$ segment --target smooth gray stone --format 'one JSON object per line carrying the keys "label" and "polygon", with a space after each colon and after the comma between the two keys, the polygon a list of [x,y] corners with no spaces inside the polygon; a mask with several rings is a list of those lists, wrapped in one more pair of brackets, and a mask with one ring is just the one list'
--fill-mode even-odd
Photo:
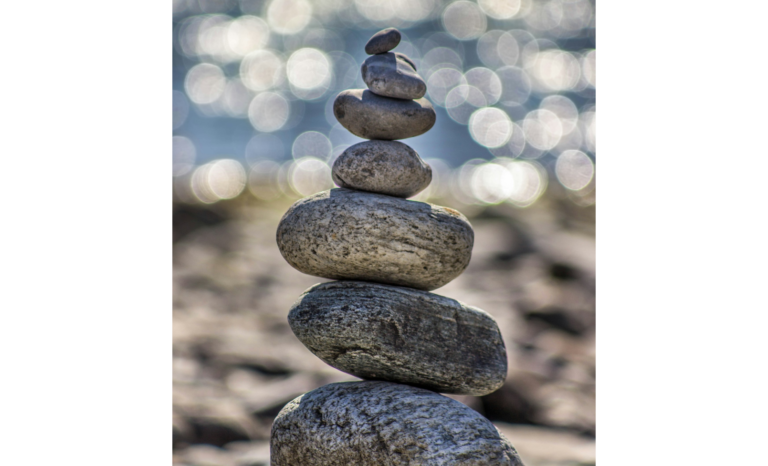
{"label": "smooth gray stone", "polygon": [[370,55],[385,53],[395,48],[401,42],[401,33],[395,28],[386,28],[374,34],[365,45],[365,52]]}
{"label": "smooth gray stone", "polygon": [[367,89],[344,90],[336,97],[333,107],[334,115],[343,126],[358,137],[369,139],[395,140],[418,136],[430,130],[436,121],[436,113],[431,103],[425,97],[417,100],[403,100],[379,96]]}
{"label": "smooth gray stone", "polygon": [[273,422],[270,442],[271,466],[403,466],[407,465],[444,466],[524,466],[515,448],[493,424],[477,412],[455,400],[427,390],[388,382],[365,381],[329,384],[307,393],[291,401],[282,409]]}
{"label": "smooth gray stone", "polygon": [[335,160],[332,170],[332,177],[335,183],[341,187],[383,194],[405,198],[413,196],[427,187],[432,179],[432,168],[420,158],[417,152],[405,144],[395,141],[371,140],[356,144],[348,148]]}
{"label": "smooth gray stone", "polygon": [[291,266],[306,274],[333,279],[364,280],[411,287],[428,291],[443,286],[463,272],[470,260],[475,233],[465,216],[452,209],[421,202],[406,200],[385,195],[335,188],[300,200],[293,204],[280,221],[277,231],[277,244],[283,256]]}
{"label": "smooth gray stone", "polygon": [[337,281],[316,285],[305,291],[289,311],[288,321],[296,337],[314,354],[328,364],[344,372],[365,379],[382,380],[417,386],[439,392],[480,396],[493,392],[503,385],[507,371],[506,349],[498,326],[492,317],[481,310],[435,294],[403,287],[356,281]]}
{"label": "smooth gray stone", "polygon": [[384,54],[374,55],[366,59],[362,65],[361,69],[363,80],[371,91],[378,95],[406,100],[422,98],[425,94],[427,89],[425,80],[417,73],[410,60],[406,60],[404,55],[396,53],[389,52]]}

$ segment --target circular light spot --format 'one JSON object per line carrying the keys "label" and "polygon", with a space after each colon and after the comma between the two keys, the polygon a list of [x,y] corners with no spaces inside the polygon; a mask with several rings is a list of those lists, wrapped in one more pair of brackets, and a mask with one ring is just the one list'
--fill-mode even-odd
{"label": "circular light spot", "polygon": [[270,33],[268,24],[262,19],[256,16],[244,15],[232,21],[227,30],[227,42],[229,47],[233,52],[242,57],[255,50],[261,49],[266,46],[269,40]]}
{"label": "circular light spot", "polygon": [[217,66],[207,63],[201,63],[190,69],[186,76],[184,85],[186,93],[193,102],[197,104],[209,104],[217,100],[223,94],[226,83],[226,79],[221,69]]}
{"label": "circular light spot", "polygon": [[581,68],[578,60],[570,53],[557,49],[541,51],[535,58],[535,63],[530,68],[533,77],[540,86],[542,86],[544,91],[561,91],[573,89],[578,84],[581,77]]}
{"label": "circular light spot", "polygon": [[594,165],[591,159],[584,153],[578,150],[569,150],[564,152],[558,157],[555,168],[556,175],[561,184],[568,189],[575,191],[581,190],[589,184],[594,174]]}
{"label": "circular light spot", "polygon": [[473,171],[471,177],[471,191],[474,197],[483,204],[497,204],[502,202],[512,194],[513,190],[513,179],[512,175],[505,167],[492,163],[486,163],[476,167]]}
{"label": "circular light spot", "polygon": [[444,68],[454,68],[458,70],[463,70],[463,60],[457,52],[451,49],[444,47],[436,47],[427,52],[422,59],[422,68],[426,72],[424,76],[428,79],[431,75],[431,73]]}
{"label": "circular light spot", "polygon": [[442,18],[444,27],[451,35],[460,40],[469,40],[477,38],[486,31],[487,23],[486,17],[476,4],[463,0],[452,3],[445,8]]}
{"label": "circular light spot", "polygon": [[503,64],[511,66],[516,65],[520,57],[520,48],[518,40],[512,32],[505,32],[500,36],[496,45],[497,49],[496,51]]}
{"label": "circular light spot", "polygon": [[207,175],[210,190],[220,199],[231,199],[239,195],[244,189],[246,182],[246,173],[243,167],[238,161],[231,159],[225,159],[212,162]]}
{"label": "circular light spot", "polygon": [[315,131],[308,131],[299,135],[295,140],[292,147],[292,157],[297,160],[306,157],[310,157],[325,161],[330,158],[332,151],[332,145],[330,140],[323,134]]}
{"label": "circular light spot", "polygon": [[278,177],[280,169],[280,165],[272,160],[262,160],[252,166],[248,179],[248,188],[252,195],[258,199],[266,201],[271,201],[279,198],[282,194],[278,184]]}
{"label": "circular light spot", "polygon": [[303,48],[293,53],[288,60],[286,67],[288,79],[291,85],[292,91],[297,97],[309,100],[319,97],[327,90],[330,85],[332,76],[332,70],[330,61],[323,53],[316,49],[310,48]]}
{"label": "circular light spot", "polygon": [[504,165],[512,176],[512,191],[506,201],[519,207],[526,207],[532,204],[546,191],[547,181],[546,171],[536,162],[513,160],[500,163]]}
{"label": "circular light spot", "polygon": [[441,68],[432,73],[427,82],[427,90],[432,103],[439,106],[444,106],[446,97],[450,90],[459,85],[466,85],[467,81],[461,71],[451,68]]}
{"label": "circular light spot", "polygon": [[474,112],[469,119],[469,130],[472,137],[479,144],[488,148],[493,148],[505,145],[511,137],[514,128],[511,121],[505,112],[496,108],[481,108]]}
{"label": "circular light spot", "polygon": [[182,126],[188,117],[189,111],[189,102],[184,93],[176,90],[174,90],[172,94],[172,113],[173,129],[175,130]]}
{"label": "circular light spot", "polygon": [[596,87],[596,50],[591,50],[583,56],[582,63],[582,70],[583,76],[592,88]]}
{"label": "circular light spot", "polygon": [[579,114],[575,104],[567,97],[560,95],[550,95],[542,100],[539,106],[540,109],[548,110],[557,115],[561,122],[563,134],[568,134],[575,128],[578,122]]}
{"label": "circular light spot", "polygon": [[228,81],[223,94],[223,102],[226,113],[231,117],[240,118],[247,118],[248,114],[248,109],[250,102],[255,94],[247,88],[245,86],[240,79],[233,79]]}
{"label": "circular light spot", "polygon": [[500,78],[490,69],[481,67],[477,67],[466,72],[464,76],[468,84],[480,90],[483,94],[487,103],[486,105],[494,105],[499,99],[502,92],[502,84]]}
{"label": "circular light spot", "polygon": [[499,54],[499,39],[505,32],[498,30],[492,30],[482,35],[478,40],[476,45],[476,49],[478,57],[484,65],[494,68],[498,67],[504,64]]}
{"label": "circular light spot", "polygon": [[504,105],[522,105],[529,99],[532,88],[530,78],[526,72],[520,68],[512,66],[500,68],[496,73],[502,83],[502,91],[499,100]]}
{"label": "circular light spot", "polygon": [[303,30],[309,23],[312,17],[312,6],[307,0],[272,0],[267,8],[267,20],[274,31],[280,34],[288,35],[295,34]]}
{"label": "circular light spot", "polygon": [[250,139],[245,150],[245,158],[247,163],[252,166],[259,162],[267,160],[272,161],[279,161],[283,159],[285,154],[285,148],[283,143],[280,138],[272,134],[257,134]]}
{"label": "circular light spot", "polygon": [[513,122],[512,125],[511,135],[509,141],[505,144],[494,148],[490,148],[490,151],[494,156],[499,157],[515,158],[521,156],[525,148],[526,144],[525,135],[523,130],[520,126]]}
{"label": "circular light spot", "polygon": [[557,115],[548,110],[539,109],[528,113],[525,118],[523,124],[523,130],[525,131],[526,139],[530,145],[537,149],[544,150],[549,150],[555,147],[560,140],[563,133],[562,124]]}
{"label": "circular light spot", "polygon": [[332,188],[334,186],[331,175],[331,169],[324,161],[311,157],[304,157],[296,161],[291,167],[289,174],[289,181],[292,189],[302,196],[308,196],[324,190]]}
{"label": "circular light spot", "polygon": [[482,92],[473,86],[465,85],[461,85],[452,89],[446,96],[445,105],[450,118],[460,124],[464,125],[468,124],[471,114],[478,108],[486,106],[487,102]]}
{"label": "circular light spot", "polygon": [[281,83],[284,77],[283,72],[283,63],[280,57],[273,52],[268,50],[258,50],[247,55],[242,61],[240,65],[240,76],[245,86],[252,90],[257,91],[266,90]]}
{"label": "circular light spot", "polygon": [[251,125],[257,130],[263,132],[271,132],[279,130],[286,124],[290,115],[290,104],[284,97],[279,94],[271,92],[263,92],[255,97],[250,103],[248,111],[248,115]]}
{"label": "circular light spot", "polygon": [[521,0],[478,0],[478,4],[484,13],[492,18],[504,20],[513,18],[520,10],[521,4]]}
{"label": "circular light spot", "polygon": [[191,171],[194,166],[196,157],[196,150],[195,146],[191,140],[182,136],[174,136],[172,142],[173,157],[172,158],[172,166],[173,176],[175,177],[183,175]]}

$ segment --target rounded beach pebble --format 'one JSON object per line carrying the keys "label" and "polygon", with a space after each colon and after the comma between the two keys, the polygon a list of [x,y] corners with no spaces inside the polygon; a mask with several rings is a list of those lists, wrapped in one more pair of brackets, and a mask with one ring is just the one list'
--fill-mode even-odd
{"label": "rounded beach pebble", "polygon": [[495,391],[503,385],[507,371],[507,356],[500,330],[492,317],[483,311],[439,295],[403,287],[355,281],[337,281],[316,285],[304,292],[291,309],[288,318],[291,328],[298,339],[314,354],[333,367],[360,378],[391,381],[426,388],[437,392],[481,396]]}
{"label": "rounded beach pebble", "polygon": [[417,73],[410,60],[402,54],[388,52],[383,54],[374,55],[365,60],[361,67],[363,80],[371,91],[378,95],[401,99],[419,99],[425,95],[427,88],[426,83],[422,77]]}
{"label": "rounded beach pebble", "polygon": [[348,130],[357,136],[366,139],[377,139],[390,140],[403,139],[418,136],[428,131],[435,124],[436,114],[432,104],[425,98],[414,100],[403,100],[379,96],[367,89],[353,89],[343,91],[336,97],[333,107],[334,114],[338,121]]}
{"label": "rounded beach pebble", "polygon": [[420,158],[417,152],[407,145],[396,141],[372,140],[362,142],[349,147],[335,160],[332,170],[333,181],[341,187],[383,194],[405,198],[413,196],[426,188],[432,180],[432,168]]}
{"label": "rounded beach pebble", "polygon": [[329,384],[307,393],[288,403],[279,413],[273,423],[270,444],[272,466],[398,466],[402,465],[459,466],[524,466],[515,449],[490,421],[460,402],[424,389],[386,382],[366,381]]}
{"label": "rounded beach pebble", "polygon": [[469,263],[475,234],[466,217],[452,209],[421,202],[407,200],[385,195],[335,188],[297,201],[282,218],[277,229],[277,244],[283,256],[291,266],[307,274],[327,278],[372,281],[410,287],[429,291],[443,286],[462,273]]}
{"label": "rounded beach pebble", "polygon": [[386,28],[374,34],[365,45],[365,52],[370,55],[385,53],[395,48],[401,42],[401,33],[395,28]]}

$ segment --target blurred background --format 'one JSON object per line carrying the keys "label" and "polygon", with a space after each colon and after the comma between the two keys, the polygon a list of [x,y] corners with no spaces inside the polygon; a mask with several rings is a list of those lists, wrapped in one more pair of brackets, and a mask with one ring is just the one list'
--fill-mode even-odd
{"label": "blurred background", "polygon": [[428,86],[426,98],[436,107],[437,123],[427,134],[406,140],[433,168],[433,183],[414,199],[457,208],[470,219],[476,234],[472,262],[462,276],[435,292],[484,309],[499,322],[509,355],[509,375],[503,388],[487,397],[454,397],[492,420],[511,440],[528,466],[594,464],[595,414],[594,306],[595,302],[595,2],[588,0],[383,0],[173,0],[173,225],[174,229],[173,442],[175,464],[253,466],[269,463],[268,440],[272,419],[288,400],[327,383],[356,379],[327,366],[302,346],[287,326],[287,311],[303,290],[323,280],[299,273],[282,260],[274,239],[277,222],[294,200],[333,187],[329,167],[344,148],[361,141],[337,123],[330,108],[337,93],[345,89],[366,87],[359,72],[368,38],[379,29],[396,26],[404,35],[396,51],[411,57]]}

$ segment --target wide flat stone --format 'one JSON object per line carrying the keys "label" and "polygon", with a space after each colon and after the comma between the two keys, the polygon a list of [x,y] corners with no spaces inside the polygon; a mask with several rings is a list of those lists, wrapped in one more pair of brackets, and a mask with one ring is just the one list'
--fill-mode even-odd
{"label": "wide flat stone", "polygon": [[312,353],[330,365],[344,372],[365,379],[383,380],[417,386],[444,393],[483,396],[503,386],[507,371],[506,349],[498,326],[492,317],[481,310],[435,294],[403,287],[356,281],[337,281],[315,285],[304,292],[290,310],[288,320],[295,335]]}
{"label": "wide flat stone", "polygon": [[365,280],[430,290],[443,286],[462,273],[469,263],[475,234],[466,217],[452,209],[421,202],[407,200],[385,195],[335,188],[297,201],[282,218],[277,230],[277,244],[283,256],[291,266],[306,274],[333,279]]}
{"label": "wide flat stone", "polygon": [[363,80],[371,91],[378,95],[401,99],[418,99],[424,96],[427,89],[425,80],[417,73],[411,61],[401,54],[389,52],[382,54],[374,55],[366,59],[362,65],[361,69]]}
{"label": "wide flat stone", "polygon": [[344,90],[336,97],[333,107],[334,114],[338,121],[348,130],[360,138],[371,139],[395,140],[418,136],[430,130],[436,121],[436,113],[431,103],[425,98],[414,100],[403,100],[379,96],[367,89]]}
{"label": "wide flat stone", "polygon": [[374,34],[365,45],[365,52],[370,55],[385,53],[395,48],[401,42],[401,33],[395,28],[386,28]]}
{"label": "wide flat stone", "polygon": [[432,179],[432,168],[420,158],[417,152],[405,144],[395,141],[371,140],[356,144],[348,148],[335,160],[332,170],[332,176],[335,183],[341,187],[383,194],[405,198],[413,196],[427,187]]}
{"label": "wide flat stone", "polygon": [[459,466],[524,466],[514,447],[494,425],[477,412],[457,401],[424,389],[386,382],[364,381],[329,384],[302,395],[287,404],[279,413],[273,423],[270,444],[272,466],[401,466],[410,465]]}

